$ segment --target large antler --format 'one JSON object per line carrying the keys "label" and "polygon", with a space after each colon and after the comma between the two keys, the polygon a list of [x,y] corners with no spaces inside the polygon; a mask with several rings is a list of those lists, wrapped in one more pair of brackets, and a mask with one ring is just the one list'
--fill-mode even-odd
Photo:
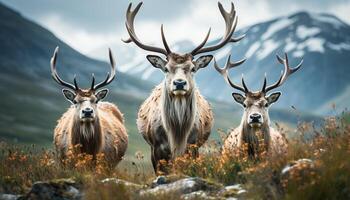
{"label": "large antler", "polygon": [[295,67],[294,68],[290,68],[288,60],[288,56],[286,52],[285,55],[285,59],[283,59],[278,55],[276,55],[277,59],[280,63],[284,65],[284,71],[281,71],[281,75],[278,81],[271,85],[267,87],[266,86],[266,74],[265,76],[262,92],[266,93],[282,85],[290,75],[299,70],[302,65],[303,61],[303,60]]}
{"label": "large antler", "polygon": [[217,63],[214,57],[214,66],[217,71],[222,75],[227,83],[232,87],[245,93],[248,93],[249,91],[249,90],[246,85],[244,80],[243,75],[241,80],[243,87],[240,86],[235,84],[230,80],[228,72],[229,69],[236,67],[242,64],[245,60],[246,59],[244,59],[240,61],[231,63],[230,61],[231,55],[229,55],[226,64],[224,68],[220,68]]}
{"label": "large antler", "polygon": [[211,29],[210,28],[205,38],[202,43],[193,50],[190,54],[193,56],[203,53],[208,52],[214,51],[219,49],[228,43],[233,42],[237,42],[244,38],[244,35],[241,36],[237,38],[232,38],[232,36],[237,26],[238,18],[236,15],[236,13],[233,2],[232,4],[231,2],[231,10],[230,12],[226,12],[220,2],[218,2],[218,6],[221,13],[225,21],[226,26],[225,33],[220,42],[214,45],[206,47],[204,47],[209,37]]}
{"label": "large antler", "polygon": [[134,21],[135,17],[139,10],[142,5],[142,2],[140,2],[133,11],[131,11],[132,3],[129,4],[126,15],[126,28],[129,34],[130,38],[126,39],[128,40],[122,40],[126,43],[134,42],[136,45],[145,50],[160,53],[166,55],[166,56],[171,53],[171,51],[166,41],[163,29],[163,24],[161,27],[161,33],[163,44],[165,48],[165,49],[148,45],[142,43],[138,37],[137,37],[134,26]]}
{"label": "large antler", "polygon": [[91,90],[97,91],[96,90],[105,86],[112,82],[115,77],[116,70],[115,69],[115,63],[111,49],[109,49],[109,55],[111,70],[110,74],[109,71],[105,80],[95,85],[95,78],[93,73],[92,75],[92,79]]}
{"label": "large antler", "polygon": [[50,62],[51,66],[51,74],[53,79],[59,84],[63,86],[71,89],[75,91],[80,89],[79,88],[76,79],[76,75],[74,75],[74,85],[71,84],[67,82],[60,78],[57,72],[56,67],[57,56],[59,49],[59,47],[56,47],[56,48]]}

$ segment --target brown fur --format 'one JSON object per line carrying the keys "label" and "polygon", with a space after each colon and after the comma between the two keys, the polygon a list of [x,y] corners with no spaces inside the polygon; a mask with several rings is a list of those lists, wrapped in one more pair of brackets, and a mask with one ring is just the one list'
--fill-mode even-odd
{"label": "brown fur", "polygon": [[[249,148],[249,144],[253,144],[253,149],[254,147],[257,152],[259,148],[259,144],[248,140],[248,138],[254,138],[255,140],[262,139],[261,134],[261,133],[256,134],[252,132],[248,134],[244,134],[242,126],[230,130],[229,134],[225,140],[224,142],[222,154],[225,156],[231,156],[235,153],[239,151],[245,143],[248,144],[248,147]],[[269,135],[270,139],[266,140],[264,140],[265,144],[265,149],[263,150],[267,150],[274,153],[285,153],[285,152],[287,148],[287,143],[284,137],[277,131],[271,127],[269,127],[269,129],[268,133],[262,133],[265,135]],[[248,148],[248,150],[248,152],[244,152],[250,155],[251,155]]]}
{"label": "brown fur", "polygon": [[[244,103],[246,106],[244,113],[242,117],[241,124],[236,128],[230,131],[230,132],[224,143],[222,152],[224,156],[231,156],[236,153],[240,151],[244,144],[247,144],[247,152],[243,152],[251,156],[257,156],[258,152],[265,150],[274,153],[282,153],[286,152],[287,142],[285,138],[277,131],[270,127],[270,121],[268,112],[268,108],[264,106],[268,102],[266,97],[264,93],[260,92],[254,93],[250,92],[246,94]],[[263,116],[263,121],[260,127],[252,127],[248,124],[247,120],[250,113],[259,113]],[[258,141],[263,141],[263,144],[262,143]],[[264,149],[261,146],[262,144]]]}
{"label": "brown fur", "polygon": [[82,133],[82,126],[88,126],[86,125],[82,125],[76,116],[76,110],[74,106],[71,106],[63,115],[59,120],[54,132],[54,143],[57,151],[62,158],[64,158],[69,149],[78,144],[81,144],[81,151],[95,156],[100,153],[104,154],[108,162],[113,165],[117,164],[123,157],[127,148],[128,140],[128,136],[124,124],[123,116],[117,107],[113,104],[106,102],[99,102],[97,105],[97,110],[98,114],[95,121],[91,126],[94,130],[93,134],[88,138],[84,137]]}
{"label": "brown fur", "polygon": [[[155,88],[152,93],[141,106],[141,107],[138,113],[137,125],[140,133],[141,133],[146,141],[152,146],[156,145],[155,139],[160,132],[155,131],[154,127],[163,127],[162,110],[162,99],[161,97],[164,90],[164,82]],[[193,111],[194,115],[194,124],[189,128],[189,132],[196,131],[197,135],[195,143],[198,147],[202,146],[208,138],[210,134],[213,123],[213,116],[212,111],[209,104],[201,95],[197,89],[195,89],[194,94],[196,105],[196,110]]]}

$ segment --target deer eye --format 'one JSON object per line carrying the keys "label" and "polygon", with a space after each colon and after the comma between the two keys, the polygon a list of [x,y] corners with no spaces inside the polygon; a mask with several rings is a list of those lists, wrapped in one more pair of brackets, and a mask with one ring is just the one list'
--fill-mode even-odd
{"label": "deer eye", "polygon": [[246,107],[248,106],[244,103],[242,104],[245,109]]}
{"label": "deer eye", "polygon": [[167,73],[170,71],[166,68],[164,68],[164,72]]}
{"label": "deer eye", "polygon": [[191,71],[192,72],[196,72],[196,68],[192,68]]}
{"label": "deer eye", "polygon": [[267,102],[264,106],[267,108],[269,105]]}
{"label": "deer eye", "polygon": [[74,98],[73,103],[73,104],[77,104],[78,103]]}

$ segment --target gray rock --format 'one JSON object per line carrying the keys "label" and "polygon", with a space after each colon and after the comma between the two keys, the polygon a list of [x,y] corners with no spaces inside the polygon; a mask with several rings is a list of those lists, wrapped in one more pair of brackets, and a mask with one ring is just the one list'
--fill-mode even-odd
{"label": "gray rock", "polygon": [[239,184],[235,184],[237,185],[233,185],[227,186],[222,190],[220,192],[221,195],[227,197],[231,197],[236,195],[240,195],[241,194],[246,193],[246,190],[242,188],[243,187]]}
{"label": "gray rock", "polygon": [[301,187],[310,184],[313,180],[314,178],[319,172],[315,165],[314,161],[313,161],[309,159],[299,159],[299,160],[291,162],[282,169],[280,177],[280,180],[283,188],[287,187],[291,182],[294,184],[298,185]]}
{"label": "gray rock", "polygon": [[[205,194],[209,194],[220,190],[223,186],[217,184],[211,183],[203,179],[195,177],[190,177],[192,178],[186,178],[175,181],[170,183],[158,185],[150,189],[141,190],[140,192],[140,196],[151,196],[168,194],[179,195],[177,196],[183,195],[190,194],[194,192],[205,191]],[[195,192],[192,196],[197,194]],[[188,198],[190,197],[189,195]]]}
{"label": "gray rock", "polygon": [[169,183],[169,182],[165,176],[158,176],[152,183],[151,187],[153,188],[159,185],[161,185]]}
{"label": "gray rock", "polygon": [[145,186],[133,183],[123,180],[115,178],[106,178],[101,181],[102,184],[114,184],[128,188],[128,190],[135,191],[137,191],[145,187]]}
{"label": "gray rock", "polygon": [[207,193],[203,191],[195,191],[197,192],[193,192],[188,194],[181,195],[181,199],[188,200],[196,200],[200,199],[207,200],[216,200],[221,198],[219,197],[217,197],[211,196]]}
{"label": "gray rock", "polygon": [[47,182],[38,182],[34,183],[30,191],[24,196],[19,199],[23,200],[21,199],[30,200],[64,200],[78,200],[82,199],[82,193],[79,191],[78,186],[74,180],[70,179],[57,179],[59,180],[54,180]]}
{"label": "gray rock", "polygon": [[[103,186],[109,186],[112,184],[123,187],[126,192],[126,196],[128,196],[132,199],[167,199],[183,199],[187,200],[198,199],[210,200],[219,199],[225,199],[237,197],[246,191],[239,184],[225,187],[220,184],[213,183],[207,180],[196,177],[187,177],[172,175],[168,176],[159,176],[149,185],[143,185],[137,184],[116,178],[107,178],[100,181],[97,183]],[[79,200],[84,198],[83,194],[81,191],[81,186],[71,179],[59,179],[46,182],[38,182],[34,183],[31,189],[27,194],[23,196],[7,194],[0,194],[0,200],[44,200],[48,199],[53,200]]]}
{"label": "gray rock", "polygon": [[0,200],[16,200],[21,197],[20,195],[6,194],[0,194]]}
{"label": "gray rock", "polygon": [[281,172],[281,176],[284,177],[290,176],[289,175],[292,170],[293,171],[300,169],[302,167],[309,167],[313,168],[314,167],[314,163],[311,159],[307,159],[303,158],[305,159],[300,159],[296,161],[294,161],[290,163],[283,168]]}

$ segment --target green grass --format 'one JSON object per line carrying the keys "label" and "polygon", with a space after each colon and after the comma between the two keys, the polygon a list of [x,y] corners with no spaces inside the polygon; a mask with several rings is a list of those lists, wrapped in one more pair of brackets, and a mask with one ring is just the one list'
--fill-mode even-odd
{"label": "green grass", "polygon": [[[320,128],[305,131],[302,125],[295,132],[301,136],[289,141],[288,153],[276,156],[269,156],[263,152],[257,160],[248,159],[247,155],[222,157],[220,153],[221,145],[214,141],[210,141],[204,146],[208,151],[203,151],[199,157],[194,159],[186,155],[176,159],[171,167],[171,172],[177,176],[190,176],[203,178],[213,183],[228,185],[239,183],[247,190],[243,197],[249,199],[349,199],[350,191],[350,147],[350,128],[349,113],[342,116],[326,118],[324,125]],[[88,157],[72,155],[66,160],[67,164],[63,166],[54,161],[54,156],[52,152],[35,146],[18,147],[4,143],[0,143],[0,188],[0,193],[15,193],[19,194],[27,192],[35,181],[43,181],[64,178],[71,178],[82,184],[88,199],[103,195],[103,199],[112,199],[118,196],[130,197],[133,193],[126,188],[116,188],[111,192],[111,187],[97,184],[97,180],[101,180],[108,177],[115,177],[140,184],[149,184],[150,180],[154,179],[154,175],[147,164],[148,158],[139,154],[133,157],[133,161],[129,160],[122,161],[118,167],[114,169],[108,168],[102,159],[98,161],[96,166],[90,165]],[[293,161],[305,158],[313,160],[314,166],[300,165],[287,178],[283,178],[281,172],[284,166]],[[164,194],[160,199],[172,198],[171,194]],[[304,139],[304,134],[312,134],[312,139]]]}

